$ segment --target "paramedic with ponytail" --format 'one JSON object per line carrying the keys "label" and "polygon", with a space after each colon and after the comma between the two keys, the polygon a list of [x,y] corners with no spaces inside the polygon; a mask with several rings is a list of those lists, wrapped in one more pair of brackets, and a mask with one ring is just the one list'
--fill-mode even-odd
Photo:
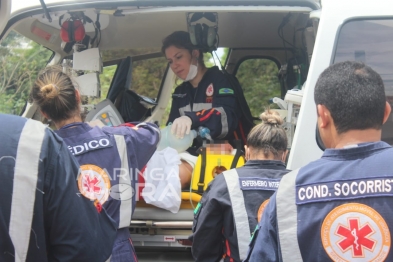
{"label": "paramedic with ponytail", "polygon": [[1,181],[0,200],[0,261],[4,262],[25,261],[72,261],[79,262],[92,261],[103,262],[107,260],[111,253],[111,247],[116,235],[116,227],[114,222],[103,209],[99,214],[92,202],[86,198],[80,196],[75,180],[78,175],[79,166],[76,160],[69,152],[65,143],[47,127],[38,121],[11,115],[0,114],[0,121],[4,124],[0,129],[0,177]]}
{"label": "paramedic with ponytail", "polygon": [[247,163],[242,167],[228,170],[217,176],[209,185],[203,196],[201,201],[195,209],[194,214],[193,234],[191,235],[193,256],[196,261],[221,261],[242,261],[246,257],[251,234],[261,218],[264,209],[270,197],[278,187],[281,179],[288,171],[284,165],[287,153],[287,139],[285,131],[281,126],[283,122],[278,113],[271,110],[267,110],[261,114],[262,123],[254,127],[247,137],[246,155]]}
{"label": "paramedic with ponytail", "polygon": [[49,67],[39,75],[32,89],[32,96],[35,102],[39,105],[40,109],[45,116],[53,121],[57,129],[56,133],[63,138],[72,154],[76,157],[81,167],[81,174],[77,181],[81,194],[91,199],[99,207],[103,207],[118,224],[117,236],[113,248],[111,261],[137,261],[135,252],[130,238],[129,227],[131,219],[135,206],[135,185],[137,181],[138,171],[144,167],[156,149],[159,138],[159,131],[155,125],[150,123],[141,123],[132,128],[126,126],[114,127],[92,127],[82,122],[80,108],[80,95],[70,77],[62,71],[61,67]]}
{"label": "paramedic with ponytail", "polygon": [[[189,33],[184,31],[176,31],[163,39],[162,51],[169,63],[170,67],[176,76],[184,82],[176,88],[172,96],[172,104],[170,113],[167,124],[172,123],[171,131],[179,138],[183,138],[185,134],[189,133],[191,129],[197,130],[201,126],[206,127],[210,130],[210,134],[213,139],[226,140],[230,141],[234,139],[234,132],[237,127],[240,110],[237,105],[237,101],[230,83],[218,67],[206,68],[203,59],[203,53],[192,44],[190,38]],[[187,151],[191,154],[181,154],[180,157],[185,160],[184,165],[191,164],[187,167],[191,171],[196,160],[196,150],[203,144],[198,144],[194,139],[194,145]],[[184,176],[180,168],[180,176],[182,180],[190,181],[192,171]]]}

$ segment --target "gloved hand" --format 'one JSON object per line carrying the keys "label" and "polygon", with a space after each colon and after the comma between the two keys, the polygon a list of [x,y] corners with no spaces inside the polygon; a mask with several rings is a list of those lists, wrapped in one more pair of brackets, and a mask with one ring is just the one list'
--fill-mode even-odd
{"label": "gloved hand", "polygon": [[191,129],[192,121],[188,116],[182,116],[180,117],[175,119],[172,125],[171,129],[171,133],[175,135],[176,137],[181,139],[183,138],[185,134],[189,134]]}

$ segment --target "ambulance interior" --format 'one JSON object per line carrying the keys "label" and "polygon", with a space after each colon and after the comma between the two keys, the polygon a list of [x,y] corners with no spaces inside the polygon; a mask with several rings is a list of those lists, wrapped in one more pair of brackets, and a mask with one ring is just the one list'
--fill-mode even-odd
{"label": "ambulance interior", "polygon": [[[279,111],[285,119],[285,126],[290,142],[293,137],[302,98],[302,91],[311,58],[318,25],[318,16],[310,18],[310,14],[318,5],[305,0],[303,5],[295,6],[244,6],[222,7],[207,6],[195,8],[191,7],[154,7],[118,6],[112,10],[102,6],[98,7],[91,4],[68,6],[66,10],[59,7],[48,7],[48,15],[39,10],[30,13],[26,12],[14,17],[15,23],[10,26],[13,31],[54,52],[48,64],[60,64],[75,75],[84,78],[78,82],[81,93],[85,95],[84,108],[89,120],[97,119],[105,112],[111,115],[110,124],[116,125],[124,121],[124,116],[119,113],[119,108],[108,106],[108,102],[101,102],[110,96],[109,86],[103,86],[102,79],[109,78],[110,85],[115,85],[114,78],[121,82],[121,90],[132,90],[132,95],[138,105],[131,110],[135,110],[135,121],[150,121],[162,126],[166,123],[165,115],[171,102],[171,96],[174,87],[180,83],[168,66],[160,50],[163,38],[173,32],[179,30],[187,31],[189,27],[187,17],[196,11],[212,13],[217,16],[217,47],[228,49],[226,60],[220,60],[214,52],[213,58],[209,58],[209,65],[222,65],[227,72],[240,78],[245,74],[249,81],[241,84],[257,125],[259,115],[264,109],[261,104],[268,104]],[[182,203],[180,211],[176,214],[151,206],[139,201],[131,222],[130,230],[133,234],[133,241],[136,246],[148,246],[181,247],[179,240],[186,239],[191,231],[194,208],[201,197],[190,190],[182,195]],[[61,25],[72,17],[84,20],[85,39],[79,43],[70,44],[63,41],[61,35]],[[27,103],[23,111],[23,116],[45,121],[34,103]],[[268,92],[258,91],[258,84],[267,80],[272,83]],[[112,68],[111,72],[119,71],[118,76],[106,75],[106,68]],[[143,74],[153,75],[156,81],[145,81]],[[174,236],[177,241],[164,241],[163,236]],[[267,63],[274,64],[274,71],[266,71]],[[141,67],[144,61],[151,61],[148,68]],[[120,70],[121,65],[127,69]],[[149,83],[144,86],[144,81]]]}

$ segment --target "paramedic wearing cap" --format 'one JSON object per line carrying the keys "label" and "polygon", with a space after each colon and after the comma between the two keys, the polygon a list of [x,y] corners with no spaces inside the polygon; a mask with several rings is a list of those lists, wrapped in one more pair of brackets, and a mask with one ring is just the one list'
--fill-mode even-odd
{"label": "paramedic wearing cap", "polygon": [[68,150],[64,142],[43,124],[37,121],[16,116],[0,114],[0,122],[5,123],[0,129],[0,177],[1,181],[0,200],[0,261],[98,261],[102,262],[109,258],[112,250],[112,245],[116,235],[116,226],[103,209],[99,214],[90,200],[80,195],[76,183],[79,167],[78,163]]}
{"label": "paramedic wearing cap", "polygon": [[82,173],[78,178],[78,184],[81,194],[91,199],[98,206],[104,207],[116,222],[118,227],[116,240],[113,246],[111,262],[137,261],[135,252],[130,237],[129,227],[135,206],[135,189],[139,171],[144,167],[156,149],[159,138],[159,129],[152,123],[142,123],[132,128],[127,126],[113,127],[92,127],[82,121],[80,114],[80,94],[75,88],[71,78],[58,67],[49,67],[39,75],[32,89],[32,97],[39,106],[44,115],[51,119],[58,129],[56,133],[63,138],[71,152],[76,158],[81,166]]}
{"label": "paramedic wearing cap", "polygon": [[265,210],[249,261],[393,261],[392,242],[393,208],[393,148],[381,140],[381,127],[388,119],[391,109],[386,99],[383,81],[379,75],[369,67],[357,62],[342,62],[331,66],[322,73],[317,82],[314,95],[318,117],[318,127],[322,141],[327,148],[320,159],[286,175],[283,179],[277,192],[272,197]]}
{"label": "paramedic wearing cap", "polygon": [[287,152],[287,135],[281,126],[282,120],[277,112],[269,110],[261,115],[262,123],[254,127],[249,134],[247,139],[246,154],[247,161],[245,166],[227,171],[219,175],[211,182],[194,212],[193,234],[191,235],[193,256],[196,261],[218,261],[223,257],[222,261],[241,261],[246,257],[251,234],[261,217],[264,208],[270,197],[278,187],[280,180],[287,172],[284,163]]}

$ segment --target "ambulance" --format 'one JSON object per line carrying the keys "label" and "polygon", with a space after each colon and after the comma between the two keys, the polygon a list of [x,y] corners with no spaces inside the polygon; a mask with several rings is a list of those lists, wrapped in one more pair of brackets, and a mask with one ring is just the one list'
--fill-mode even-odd
{"label": "ambulance", "polygon": [[[388,0],[344,0],[188,0],[115,0],[111,1],[95,0],[56,0],[22,1],[0,0],[0,112],[15,114],[44,121],[36,105],[30,101],[28,93],[36,75],[45,66],[58,64],[72,69],[78,77],[81,92],[84,97],[84,110],[91,119],[99,117],[101,110],[111,110],[113,125],[121,123],[122,114],[117,107],[105,107],[119,75],[124,76],[125,88],[134,94],[138,105],[132,108],[136,121],[149,121],[164,127],[168,115],[173,89],[179,83],[160,50],[163,38],[177,30],[191,31],[197,23],[206,29],[198,33],[202,38],[212,34],[214,43],[205,59],[208,66],[216,65],[238,79],[255,124],[265,105],[275,108],[285,120],[284,126],[289,140],[287,169],[296,169],[320,157],[325,147],[317,134],[316,109],[313,97],[314,87],[321,72],[331,64],[347,60],[362,61],[377,71],[382,77],[389,103],[393,103],[393,2]],[[191,188],[183,192],[180,212],[173,213],[139,201],[130,223],[130,232],[139,257],[143,261],[160,254],[162,261],[192,261],[188,239],[192,229],[193,209],[201,196]],[[393,118],[391,115],[382,130],[383,141],[393,145]],[[194,176],[197,182],[200,171]]]}

